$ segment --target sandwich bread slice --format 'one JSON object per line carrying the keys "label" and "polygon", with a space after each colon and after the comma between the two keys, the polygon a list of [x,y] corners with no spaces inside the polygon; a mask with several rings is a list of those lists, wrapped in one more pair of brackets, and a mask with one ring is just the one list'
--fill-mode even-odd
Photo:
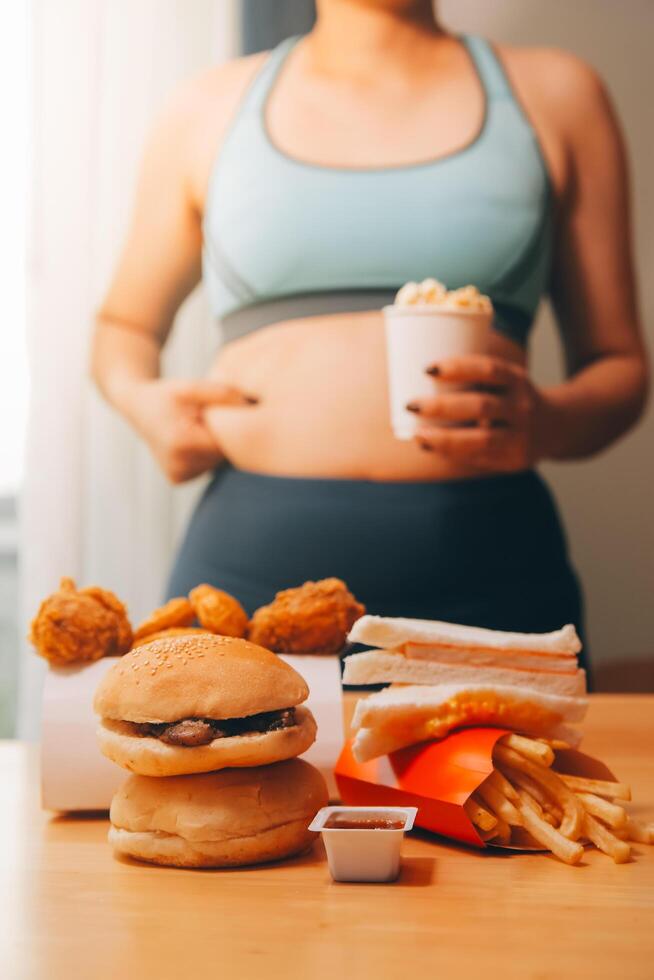
{"label": "sandwich bread slice", "polygon": [[507,632],[438,621],[402,618],[389,618],[366,615],[356,621],[348,637],[350,642],[385,648],[396,648],[408,643],[425,645],[429,647],[463,648],[468,651],[479,650],[500,650],[504,652],[550,654],[560,658],[568,657],[574,659],[581,649],[581,642],[574,626],[569,624],[554,632],[536,634]]}
{"label": "sandwich bread slice", "polygon": [[412,683],[423,684],[480,682],[533,688],[561,695],[573,696],[585,694],[586,684],[585,672],[578,667],[577,655],[582,646],[574,625],[567,625],[554,632],[539,634],[512,633],[436,621],[371,616],[366,615],[356,623],[349,637],[350,641],[383,648],[350,656],[346,661],[344,682],[349,685],[389,683]]}
{"label": "sandwich bread slice", "polygon": [[452,683],[433,685],[398,685],[363,698],[357,704],[352,725],[356,733],[353,745],[354,756],[360,762],[424,741],[443,737],[457,727],[496,726],[539,737],[561,738],[573,746],[579,743],[580,733],[570,726],[583,720],[588,705],[585,698],[558,695],[506,685],[483,683]]}
{"label": "sandwich bread slice", "polygon": [[463,651],[458,659],[441,656],[439,660],[414,656],[410,643],[405,653],[401,650],[371,650],[349,656],[345,661],[343,680],[344,685],[359,686],[393,683],[410,684],[475,684],[481,681],[493,685],[505,685],[533,689],[564,696],[583,696],[586,691],[585,671],[576,668],[564,672],[555,670],[531,667],[525,664],[505,666],[502,658],[489,656],[490,665],[479,664],[474,659],[466,660]]}

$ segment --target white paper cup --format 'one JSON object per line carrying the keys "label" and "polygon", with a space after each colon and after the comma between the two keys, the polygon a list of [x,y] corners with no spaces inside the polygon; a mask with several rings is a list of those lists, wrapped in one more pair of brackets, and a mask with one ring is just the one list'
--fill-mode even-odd
{"label": "white paper cup", "polygon": [[439,391],[460,389],[466,386],[436,380],[424,373],[429,366],[447,357],[488,353],[492,312],[449,309],[433,305],[411,306],[391,305],[384,308],[391,428],[398,439],[409,440],[413,437],[418,420],[414,414],[406,410],[406,404],[413,400],[432,396]]}

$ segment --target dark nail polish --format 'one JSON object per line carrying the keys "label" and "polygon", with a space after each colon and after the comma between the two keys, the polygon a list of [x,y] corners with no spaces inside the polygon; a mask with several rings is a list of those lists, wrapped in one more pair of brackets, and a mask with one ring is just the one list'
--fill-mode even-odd
{"label": "dark nail polish", "polygon": [[434,378],[440,374],[440,369],[436,364],[426,369],[426,373]]}
{"label": "dark nail polish", "polygon": [[415,413],[420,413],[420,404],[414,401],[410,401],[412,402],[407,403],[405,407],[408,411]]}
{"label": "dark nail polish", "polygon": [[259,400],[256,396],[245,395],[244,397],[247,404],[254,405],[259,404]]}

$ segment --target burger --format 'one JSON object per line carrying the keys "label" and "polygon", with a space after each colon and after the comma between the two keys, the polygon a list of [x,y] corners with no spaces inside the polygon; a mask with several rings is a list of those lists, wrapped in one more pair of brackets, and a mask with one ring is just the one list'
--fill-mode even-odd
{"label": "burger", "polygon": [[152,863],[188,868],[232,867],[281,859],[307,850],[316,835],[306,829],[316,811],[328,802],[325,781],[316,768],[301,760],[293,759],[268,766],[158,779],[137,775],[130,776],[116,794],[111,805],[109,840],[116,853]]}
{"label": "burger", "polygon": [[125,769],[147,776],[169,776],[214,771],[222,768],[260,766],[295,757],[305,751],[316,739],[316,723],[310,711],[302,705],[310,693],[303,678],[275,654],[244,639],[200,633],[160,639],[132,650],[111,667],[99,685],[94,700],[94,710],[100,717],[98,736],[102,753]]}

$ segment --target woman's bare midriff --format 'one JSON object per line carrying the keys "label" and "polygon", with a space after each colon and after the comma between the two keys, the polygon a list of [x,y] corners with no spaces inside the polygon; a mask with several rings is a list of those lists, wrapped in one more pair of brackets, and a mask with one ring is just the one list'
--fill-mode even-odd
{"label": "woman's bare midriff", "polygon": [[[385,481],[440,481],[478,476],[474,469],[464,469],[440,455],[422,450],[415,442],[401,442],[392,435],[389,419],[383,323],[381,314],[377,311],[306,318],[274,324],[227,345],[218,353],[210,375],[259,398],[258,406],[244,408],[224,407],[208,409],[206,417],[228,461],[240,469],[276,476],[337,478]],[[519,346],[495,333],[490,354],[524,363],[524,352]]]}

